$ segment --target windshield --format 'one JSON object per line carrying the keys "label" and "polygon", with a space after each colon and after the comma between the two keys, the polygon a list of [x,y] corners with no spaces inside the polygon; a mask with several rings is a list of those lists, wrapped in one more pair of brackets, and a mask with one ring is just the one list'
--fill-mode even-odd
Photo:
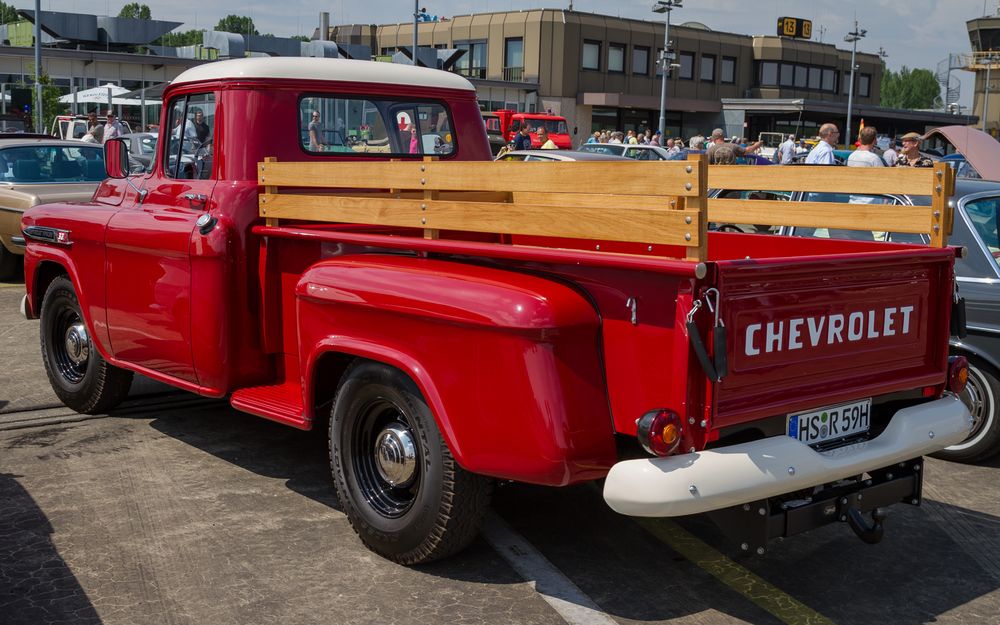
{"label": "windshield", "polygon": [[533,132],[536,132],[538,128],[544,126],[549,134],[555,133],[560,134],[568,134],[566,122],[562,120],[545,120],[533,118],[525,118],[524,122],[530,126]]}
{"label": "windshield", "polygon": [[105,178],[104,156],[102,147],[82,145],[78,146],[23,146],[7,148],[0,151],[0,174],[3,182],[14,183],[92,182],[99,182]]}
{"label": "windshield", "polygon": [[500,125],[500,119],[496,117],[484,117],[484,121],[487,131],[493,133],[497,133],[501,132]]}
{"label": "windshield", "polygon": [[998,207],[1000,207],[1000,198],[995,197],[978,200],[965,205],[966,213],[977,235],[988,249],[995,261],[1000,262],[1000,236],[998,236]]}
{"label": "windshield", "polygon": [[577,151],[620,156],[623,154],[625,147],[623,144],[608,144],[592,143],[590,144],[584,144],[579,147]]}
{"label": "windshield", "polygon": [[143,135],[138,137],[137,142],[140,153],[144,155],[150,155],[155,153],[157,139],[158,135]]}

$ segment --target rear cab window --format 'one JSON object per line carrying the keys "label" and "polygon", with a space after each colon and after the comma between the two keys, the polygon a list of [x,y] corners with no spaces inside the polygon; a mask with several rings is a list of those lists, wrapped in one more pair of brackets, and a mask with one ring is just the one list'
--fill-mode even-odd
{"label": "rear cab window", "polygon": [[456,153],[455,138],[450,114],[443,102],[403,100],[357,96],[307,95],[299,100],[299,129],[301,147],[310,154],[394,157],[421,156],[447,157]]}

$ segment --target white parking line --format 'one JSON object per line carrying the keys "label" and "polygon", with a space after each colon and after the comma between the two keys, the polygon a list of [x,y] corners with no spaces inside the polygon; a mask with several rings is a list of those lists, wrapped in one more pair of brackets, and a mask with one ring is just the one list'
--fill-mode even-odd
{"label": "white parking line", "polygon": [[518,534],[496,515],[490,512],[485,522],[482,534],[487,541],[508,564],[527,582],[532,585],[542,598],[570,625],[617,625],[615,621],[600,609],[595,602],[550,562],[523,537]]}

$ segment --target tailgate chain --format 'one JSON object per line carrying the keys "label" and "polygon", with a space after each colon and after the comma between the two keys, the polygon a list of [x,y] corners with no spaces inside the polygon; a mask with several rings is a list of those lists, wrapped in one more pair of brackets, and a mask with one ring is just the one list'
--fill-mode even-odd
{"label": "tailgate chain", "polygon": [[[728,365],[726,352],[727,338],[726,328],[720,316],[720,292],[714,288],[709,288],[704,293],[703,297],[708,308],[714,315],[713,338],[714,358],[710,359],[699,331],[693,317],[702,306],[701,298],[693,301],[692,308],[687,315],[687,327],[689,339],[701,365],[707,376],[714,382],[718,382],[728,374]],[[714,291],[714,304],[711,297]]]}

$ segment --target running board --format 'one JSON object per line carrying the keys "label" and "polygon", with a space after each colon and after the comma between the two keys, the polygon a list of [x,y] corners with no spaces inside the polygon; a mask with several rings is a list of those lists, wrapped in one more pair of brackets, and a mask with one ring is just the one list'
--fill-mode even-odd
{"label": "running board", "polygon": [[286,382],[282,384],[244,388],[236,391],[230,396],[230,403],[235,409],[289,425],[298,429],[309,430],[312,426],[312,420],[306,418],[302,399],[302,389],[299,384]]}

